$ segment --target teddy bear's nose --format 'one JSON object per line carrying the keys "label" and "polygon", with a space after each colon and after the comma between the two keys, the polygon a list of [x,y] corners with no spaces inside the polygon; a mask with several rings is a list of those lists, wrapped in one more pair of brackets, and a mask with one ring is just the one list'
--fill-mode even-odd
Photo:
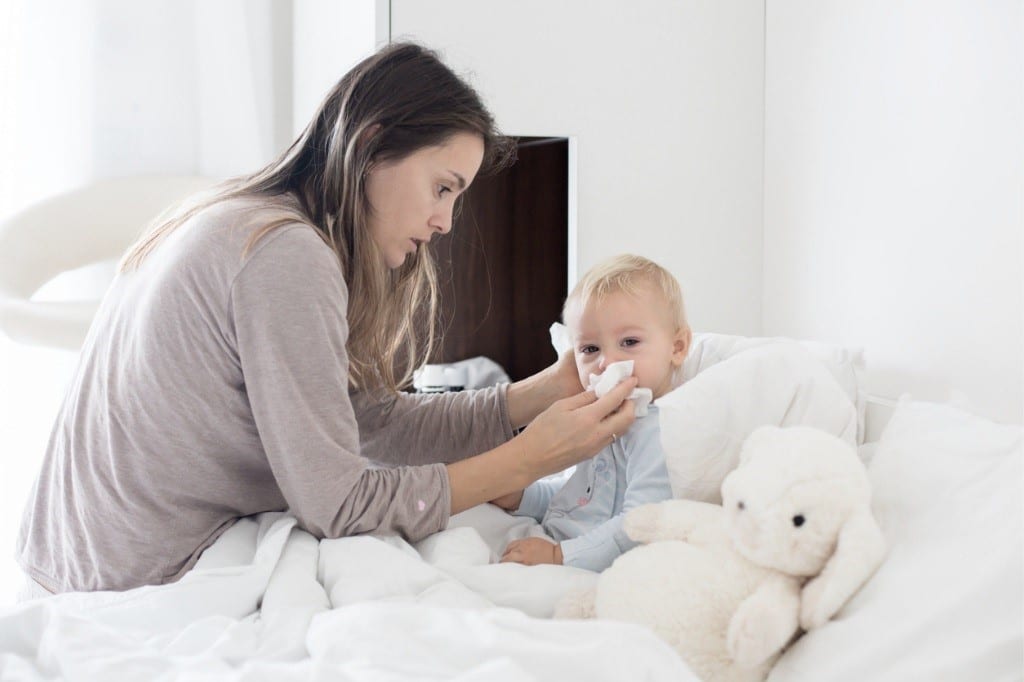
{"label": "teddy bear's nose", "polygon": [[804,515],[799,514],[794,516],[792,520],[794,526],[798,527],[802,526],[805,521]]}

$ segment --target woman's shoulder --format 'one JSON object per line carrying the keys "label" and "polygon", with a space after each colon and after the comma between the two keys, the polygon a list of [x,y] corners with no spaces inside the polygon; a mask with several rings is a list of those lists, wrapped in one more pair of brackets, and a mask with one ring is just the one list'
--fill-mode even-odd
{"label": "woman's shoulder", "polygon": [[347,300],[347,286],[337,253],[322,238],[319,231],[302,218],[275,205],[253,215],[250,211],[236,230],[233,240],[240,252],[231,286],[236,293],[242,290],[262,292],[275,291],[284,296],[289,291],[301,296],[326,300],[334,303]]}
{"label": "woman's shoulder", "polygon": [[315,228],[304,215],[297,201],[286,195],[270,197],[248,195],[220,200],[205,207],[194,216],[193,221],[211,231],[222,231],[237,232],[242,237],[247,237],[252,231],[257,233],[274,226],[301,227],[315,233]]}
{"label": "woman's shoulder", "polygon": [[213,250],[223,250],[236,255],[239,268],[243,268],[253,258],[269,258],[283,264],[296,261],[312,267],[319,265],[337,268],[337,260],[333,251],[303,214],[296,201],[284,195],[277,197],[243,196],[220,201],[207,207],[194,216],[191,232],[198,243]]}

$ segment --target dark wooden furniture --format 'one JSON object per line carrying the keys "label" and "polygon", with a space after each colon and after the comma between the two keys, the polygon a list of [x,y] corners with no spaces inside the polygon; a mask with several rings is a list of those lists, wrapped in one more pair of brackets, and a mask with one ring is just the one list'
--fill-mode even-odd
{"label": "dark wooden furniture", "polygon": [[443,343],[433,362],[453,362],[482,354],[501,364],[513,380],[521,379],[549,365],[556,357],[549,340],[548,327],[560,318],[562,303],[567,292],[568,244],[568,140],[564,138],[520,138],[517,163],[493,177],[478,177],[464,196],[462,209],[450,234],[432,243],[441,276]]}

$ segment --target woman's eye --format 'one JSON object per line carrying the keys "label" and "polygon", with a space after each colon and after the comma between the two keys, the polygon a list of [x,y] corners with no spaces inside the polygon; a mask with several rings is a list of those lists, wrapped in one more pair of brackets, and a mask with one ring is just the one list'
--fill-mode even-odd
{"label": "woman's eye", "polygon": [[439,196],[443,196],[446,192],[452,192],[451,188],[440,184],[438,192]]}

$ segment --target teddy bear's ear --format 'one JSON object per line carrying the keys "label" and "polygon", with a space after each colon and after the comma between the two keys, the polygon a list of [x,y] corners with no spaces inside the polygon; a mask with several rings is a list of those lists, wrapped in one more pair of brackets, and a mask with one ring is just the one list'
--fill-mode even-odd
{"label": "teddy bear's ear", "polygon": [[763,425],[751,432],[744,442],[740,452],[739,461],[740,466],[747,464],[751,459],[755,453],[761,451],[775,441],[777,437],[783,430],[775,425]]}
{"label": "teddy bear's ear", "polygon": [[871,513],[869,504],[865,503],[852,512],[839,531],[835,551],[819,575],[804,586],[801,598],[801,626],[806,630],[819,627],[829,620],[868,579],[882,562],[885,552],[884,536]]}

